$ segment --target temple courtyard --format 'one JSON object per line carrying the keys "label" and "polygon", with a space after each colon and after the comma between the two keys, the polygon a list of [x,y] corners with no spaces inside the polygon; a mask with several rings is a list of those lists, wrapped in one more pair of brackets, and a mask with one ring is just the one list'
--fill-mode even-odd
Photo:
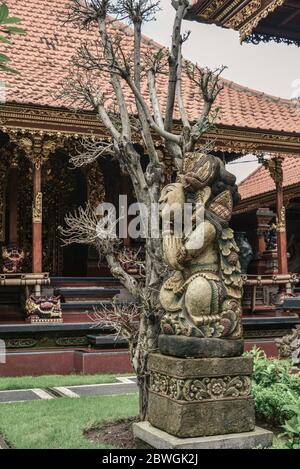
{"label": "temple courtyard", "polygon": [[[137,468],[139,463],[171,462],[198,465],[203,450],[300,449],[300,80],[299,75],[300,5],[294,0],[0,0],[0,461],[24,453],[14,450],[103,450],[103,457],[93,451],[81,453],[105,464],[120,464]],[[269,457],[270,452],[251,451],[252,457]]]}
{"label": "temple courtyard", "polygon": [[[0,448],[5,449],[13,448],[26,449],[100,449],[128,449],[144,447],[140,441],[134,438],[131,425],[138,419],[138,389],[136,385],[136,377],[132,375],[70,375],[66,376],[52,375],[36,377],[0,378]],[[264,428],[274,433],[273,448],[280,449],[291,448],[289,437],[292,427],[287,427],[285,432],[285,424],[291,417],[289,406],[296,406],[292,398],[300,392],[300,375],[291,374],[292,369],[288,361],[269,360],[260,350],[252,350],[255,364],[252,384],[256,402],[256,412],[259,423]],[[31,421],[36,422],[33,429]]]}

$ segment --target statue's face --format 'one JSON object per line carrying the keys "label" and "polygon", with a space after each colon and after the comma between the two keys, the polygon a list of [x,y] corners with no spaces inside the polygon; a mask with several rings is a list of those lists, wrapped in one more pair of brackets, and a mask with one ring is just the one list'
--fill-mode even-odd
{"label": "statue's face", "polygon": [[182,179],[183,184],[185,189],[190,192],[197,192],[207,186],[210,186],[212,183],[218,176],[220,169],[220,160],[210,155],[199,153],[187,153],[185,157],[184,164]]}
{"label": "statue's face", "polygon": [[17,248],[3,247],[2,250],[2,255],[4,259],[7,258],[7,259],[16,260],[23,259],[24,257],[24,250]]}
{"label": "statue's face", "polygon": [[168,214],[171,212],[182,211],[184,206],[185,200],[184,186],[180,183],[173,183],[164,187],[162,191],[160,196],[159,203],[161,204],[161,208],[160,212],[162,217],[166,214]]}

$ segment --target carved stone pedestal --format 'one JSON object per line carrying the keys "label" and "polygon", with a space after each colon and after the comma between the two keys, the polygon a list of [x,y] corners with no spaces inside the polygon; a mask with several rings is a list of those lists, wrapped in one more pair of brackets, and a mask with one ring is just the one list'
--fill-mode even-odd
{"label": "carved stone pedestal", "polygon": [[172,435],[181,438],[199,437],[247,432],[253,431],[255,427],[255,417],[254,400],[251,394],[251,376],[253,364],[251,358],[240,357],[228,358],[209,358],[183,359],[157,354],[152,354],[149,361],[150,377],[150,387],[148,419],[151,425]]}

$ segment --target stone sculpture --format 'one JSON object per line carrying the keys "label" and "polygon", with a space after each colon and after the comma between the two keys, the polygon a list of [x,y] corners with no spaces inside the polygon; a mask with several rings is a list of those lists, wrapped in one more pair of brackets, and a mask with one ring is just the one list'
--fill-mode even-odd
{"label": "stone sculpture", "polygon": [[240,251],[240,258],[241,270],[242,274],[247,274],[249,266],[254,257],[253,250],[248,240],[245,232],[236,232],[235,235],[235,239]]}
{"label": "stone sculpture", "polygon": [[[241,339],[242,334],[241,321],[241,303],[242,289],[241,268],[239,260],[239,249],[235,241],[233,231],[229,226],[234,202],[238,198],[235,177],[226,171],[222,162],[219,158],[209,155],[196,153],[187,155],[183,171],[176,183],[170,184],[163,189],[160,201],[163,205],[162,216],[167,209],[171,213],[174,202],[174,210],[184,209],[184,203],[191,202],[194,206],[193,218],[197,217],[195,211],[204,207],[204,220],[187,235],[178,238],[171,220],[171,227],[167,233],[163,233],[163,248],[166,261],[175,273],[161,287],[160,300],[165,313],[161,323],[161,328],[163,336],[179,336],[201,338]],[[203,234],[203,243],[195,249],[195,239]],[[167,339],[160,338],[160,344],[165,343]]]}
{"label": "stone sculpture", "polygon": [[287,358],[292,360],[292,364],[299,367],[300,365],[300,326],[299,326],[292,330],[292,333],[279,339],[276,339],[276,343],[280,359],[287,359]]}
{"label": "stone sculpture", "polygon": [[23,249],[16,247],[2,247],[3,274],[4,273],[15,274],[24,272],[23,271],[23,266],[25,258],[25,252]]}
{"label": "stone sculpture", "polygon": [[[163,234],[163,249],[166,262],[174,272],[164,283],[160,292],[160,300],[164,313],[161,322],[161,332],[158,342],[159,353],[151,353],[148,360],[150,380],[149,387],[148,420],[134,425],[134,435],[157,448],[169,447],[188,448],[223,448],[226,442],[225,434],[231,434],[237,439],[239,448],[251,448],[259,445],[268,446],[272,443],[272,433],[261,429],[255,429],[255,406],[251,391],[252,357],[243,357],[243,346],[241,318],[242,281],[238,247],[229,224],[234,204],[239,198],[234,176],[227,172],[221,160],[211,155],[196,153],[186,155],[182,173],[176,182],[165,187],[161,193]],[[178,215],[183,212],[187,202],[192,204],[191,217],[193,227],[182,234],[177,229],[181,219]],[[196,223],[200,211],[203,215],[202,223]],[[168,214],[170,223],[163,225]],[[173,446],[169,446],[171,434]]]}
{"label": "stone sculpture", "polygon": [[272,220],[268,228],[265,233],[266,251],[272,251],[277,249],[277,226],[275,222],[275,220]]}
{"label": "stone sculpture", "polygon": [[29,319],[33,322],[62,322],[62,316],[61,301],[60,296],[44,296],[38,297],[31,295],[26,301],[26,312]]}

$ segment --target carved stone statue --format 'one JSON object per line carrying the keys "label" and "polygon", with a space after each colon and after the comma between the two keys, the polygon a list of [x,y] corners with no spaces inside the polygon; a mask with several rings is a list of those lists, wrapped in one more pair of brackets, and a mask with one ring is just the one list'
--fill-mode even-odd
{"label": "carved stone statue", "polygon": [[285,336],[280,339],[276,339],[276,344],[278,349],[279,357],[283,359],[287,359],[288,358],[292,360],[292,364],[296,366],[300,367],[300,325],[294,329],[290,335]]}
{"label": "carved stone statue", "polygon": [[[170,230],[163,233],[163,249],[166,262],[175,272],[163,285],[160,294],[160,300],[165,313],[161,322],[161,328],[163,336],[181,336],[199,338],[240,339],[242,335],[241,320],[241,301],[242,291],[241,268],[239,260],[239,249],[235,241],[233,231],[229,226],[234,202],[238,200],[237,186],[235,184],[235,177],[226,171],[223,162],[218,158],[211,155],[193,153],[186,156],[183,172],[176,183],[167,185],[162,192],[160,201],[163,205],[161,213],[163,217],[168,210],[171,214]],[[183,236],[177,236],[174,222],[172,226],[172,214],[174,221],[177,210],[184,210],[185,202],[191,202],[193,207],[192,220],[196,219],[197,211],[204,208],[204,220]],[[202,235],[202,244],[198,242]]]}
{"label": "carved stone statue", "polygon": [[2,247],[2,255],[3,269],[3,273],[7,273],[12,274],[22,273],[25,256],[25,252],[24,250],[17,247]]}
{"label": "carved stone statue", "polygon": [[235,239],[237,244],[240,251],[240,258],[241,270],[242,274],[247,274],[249,265],[252,260],[253,260],[254,256],[252,248],[248,240],[245,232],[235,232]]}
{"label": "carved stone statue", "polygon": [[277,226],[275,222],[275,220],[272,220],[268,228],[265,233],[266,251],[276,250],[277,248]]}
{"label": "carved stone statue", "polygon": [[[235,177],[228,173],[220,159],[210,155],[196,153],[187,155],[183,170],[176,183],[167,185],[161,193],[163,248],[165,259],[174,272],[164,283],[160,292],[160,299],[164,312],[161,322],[161,333],[158,339],[158,352],[150,354],[148,362],[149,378],[148,422],[134,425],[143,428],[142,440],[153,443],[153,435],[156,429],[160,430],[159,438],[163,441],[168,441],[164,433],[180,438],[180,447],[187,448],[181,444],[185,438],[194,439],[195,448],[206,447],[202,437],[215,436],[222,439],[219,435],[239,433],[242,442],[244,433],[255,430],[255,403],[251,393],[251,376],[253,368],[253,358],[243,356],[243,346],[241,320],[241,307],[242,285],[239,251],[229,224],[234,204],[238,199]],[[192,224],[181,234],[179,213],[186,212],[186,202],[190,202],[188,213]],[[271,445],[272,433],[263,434],[267,439],[263,446]],[[165,223],[168,214],[171,221]],[[152,438],[145,439],[150,433]],[[202,446],[196,446],[200,440]],[[258,445],[251,443],[251,448]]]}
{"label": "carved stone statue", "polygon": [[46,296],[36,297],[32,295],[26,300],[26,312],[29,319],[33,322],[61,322],[62,318],[61,301],[60,296]]}

